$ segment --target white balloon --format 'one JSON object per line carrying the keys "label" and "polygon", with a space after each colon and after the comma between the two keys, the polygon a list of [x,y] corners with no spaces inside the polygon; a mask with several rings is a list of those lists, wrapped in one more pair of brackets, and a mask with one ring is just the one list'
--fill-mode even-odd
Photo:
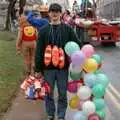
{"label": "white balloon", "polygon": [[92,93],[92,90],[87,86],[82,86],[78,89],[77,96],[79,96],[80,100],[86,100],[90,98]]}
{"label": "white balloon", "polygon": [[80,66],[74,66],[73,67],[72,62],[69,67],[69,71],[73,73],[81,73],[82,69],[81,70]]}
{"label": "white balloon", "polygon": [[95,113],[96,109],[95,104],[91,101],[85,101],[87,102],[83,103],[82,108],[83,114],[86,114],[84,115],[89,116],[91,114]]}

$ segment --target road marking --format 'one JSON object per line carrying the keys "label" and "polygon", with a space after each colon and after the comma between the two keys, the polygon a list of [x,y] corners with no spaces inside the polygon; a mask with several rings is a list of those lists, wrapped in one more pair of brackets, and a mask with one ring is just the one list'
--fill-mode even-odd
{"label": "road marking", "polygon": [[120,100],[120,92],[119,92],[114,88],[116,87],[113,87],[110,83],[108,87],[112,90],[110,91],[114,91],[113,92]]}
{"label": "road marking", "polygon": [[106,92],[114,103],[119,110],[120,108],[120,103],[118,101],[108,89],[107,88]]}
{"label": "road marking", "polygon": [[111,120],[112,117],[112,120],[113,120],[113,116],[108,107],[106,107],[105,110],[107,114],[106,115],[106,120]]}

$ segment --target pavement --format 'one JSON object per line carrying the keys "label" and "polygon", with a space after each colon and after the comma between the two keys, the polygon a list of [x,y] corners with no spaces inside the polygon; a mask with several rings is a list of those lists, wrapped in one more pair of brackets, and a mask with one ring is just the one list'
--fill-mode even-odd
{"label": "pavement", "polygon": [[38,101],[40,100],[36,101],[28,100],[24,98],[23,92],[20,91],[17,96],[12,105],[12,106],[4,116],[2,119],[3,120],[45,120],[47,119],[46,116],[44,105],[44,101]]}
{"label": "pavement", "polygon": [[[2,120],[47,120],[44,106],[44,102],[42,101],[34,101],[25,99],[23,93],[20,91],[17,96],[13,103],[11,108],[8,111],[3,117]],[[66,115],[66,120],[73,120],[73,116],[77,110],[72,110],[68,107]],[[108,108],[106,108],[107,116],[106,120],[112,120],[114,119],[109,119],[112,117],[110,112]],[[74,94],[69,94],[69,100],[73,95]]]}
{"label": "pavement", "polygon": [[[104,59],[103,70],[108,76],[110,80],[110,84],[107,90],[105,98],[107,106],[106,107],[106,113],[107,115],[106,120],[119,120],[120,116],[120,89],[119,84],[120,86],[120,79],[119,81],[120,75],[120,45],[118,44],[119,45],[115,48],[104,48],[98,47],[97,50],[98,53],[103,56]],[[46,115],[44,106],[44,102],[42,101],[36,101],[26,100],[24,97],[24,96],[21,91],[20,91],[17,96],[13,103],[12,107],[11,107],[5,115],[2,120],[46,120]],[[73,120],[72,118],[74,113],[77,111],[73,110],[72,110],[68,107],[67,113],[66,116],[66,120]],[[72,94],[68,94],[69,98],[73,95]]]}
{"label": "pavement", "polygon": [[12,106],[5,115],[2,120],[46,120],[46,118],[44,106],[44,102],[42,101],[34,101],[25,99],[23,93],[20,91],[13,103]]}

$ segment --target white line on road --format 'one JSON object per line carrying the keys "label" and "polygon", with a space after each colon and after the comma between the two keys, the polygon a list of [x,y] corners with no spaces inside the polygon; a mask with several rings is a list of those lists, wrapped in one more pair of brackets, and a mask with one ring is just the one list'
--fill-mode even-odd
{"label": "white line on road", "polygon": [[106,115],[106,120],[115,120],[113,119],[114,117],[110,111],[108,107],[108,105],[105,110],[107,114]]}
{"label": "white line on road", "polygon": [[113,92],[120,100],[120,92],[119,92],[114,88],[116,87],[113,87],[110,83],[108,87],[112,90],[110,91],[114,91]]}
{"label": "white line on road", "polygon": [[109,90],[106,90],[107,95],[109,96],[114,103],[117,108],[120,109],[120,103],[118,101]]}

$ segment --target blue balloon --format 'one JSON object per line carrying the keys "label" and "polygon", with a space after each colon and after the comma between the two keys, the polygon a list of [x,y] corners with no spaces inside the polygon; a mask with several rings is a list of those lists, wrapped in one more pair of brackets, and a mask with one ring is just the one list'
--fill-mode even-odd
{"label": "blue balloon", "polygon": [[86,118],[83,113],[79,111],[78,113],[77,111],[73,117],[73,120],[86,120]]}
{"label": "blue balloon", "polygon": [[101,84],[106,88],[107,87],[109,83],[109,79],[108,78],[105,74],[101,73],[97,74],[96,76],[99,83],[100,84]]}
{"label": "blue balloon", "polygon": [[85,85],[86,85],[92,88],[93,87],[97,84],[98,84],[98,81],[95,74],[89,73],[90,74],[86,74],[84,77],[84,81]]}
{"label": "blue balloon", "polygon": [[78,44],[74,42],[70,41],[72,42],[68,42],[65,46],[64,48],[67,55],[70,56],[75,52],[80,50],[80,48]]}

